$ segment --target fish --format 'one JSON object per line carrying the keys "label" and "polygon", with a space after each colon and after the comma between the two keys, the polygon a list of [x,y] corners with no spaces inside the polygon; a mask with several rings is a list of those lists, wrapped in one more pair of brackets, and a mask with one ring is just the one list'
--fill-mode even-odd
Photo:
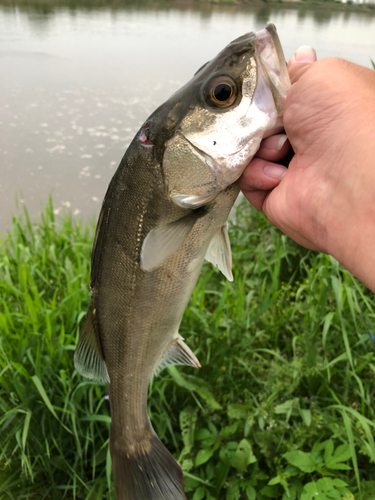
{"label": "fish", "polygon": [[270,24],[257,33],[250,32],[229,43],[218,55],[199,69],[188,83],[175,93],[145,121],[131,143],[110,183],[101,208],[92,251],[91,272],[91,302],[80,333],[74,357],[76,371],[88,378],[108,385],[111,416],[110,435],[110,452],[117,500],[185,500],[182,469],[154,432],[147,411],[147,396],[150,379],[170,364],[200,367],[198,359],[179,334],[179,326],[205,259],[217,266],[228,280],[233,280],[231,251],[227,228],[228,215],[239,193],[238,179],[258,149],[262,139],[281,130],[284,102],[290,83],[281,45],[274,25]]}

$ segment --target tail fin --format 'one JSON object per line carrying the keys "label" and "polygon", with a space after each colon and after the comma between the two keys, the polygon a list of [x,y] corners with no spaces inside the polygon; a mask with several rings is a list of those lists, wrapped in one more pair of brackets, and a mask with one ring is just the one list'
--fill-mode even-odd
{"label": "tail fin", "polygon": [[181,468],[152,429],[149,440],[145,435],[141,442],[131,446],[121,447],[111,434],[111,454],[115,488],[117,500],[186,500],[183,488],[183,478]]}

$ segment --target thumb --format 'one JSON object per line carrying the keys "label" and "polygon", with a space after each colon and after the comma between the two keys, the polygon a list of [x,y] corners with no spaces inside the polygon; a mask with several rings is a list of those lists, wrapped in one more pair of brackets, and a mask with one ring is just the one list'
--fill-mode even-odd
{"label": "thumb", "polygon": [[305,73],[312,63],[316,62],[317,58],[316,53],[314,49],[308,46],[301,46],[293,55],[289,61],[288,66],[289,75],[291,80],[292,84],[298,81],[301,76]]}

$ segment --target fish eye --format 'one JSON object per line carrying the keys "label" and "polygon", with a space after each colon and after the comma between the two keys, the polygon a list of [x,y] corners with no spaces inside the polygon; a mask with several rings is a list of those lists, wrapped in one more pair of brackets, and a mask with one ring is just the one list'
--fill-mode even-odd
{"label": "fish eye", "polygon": [[238,93],[236,83],[231,78],[227,77],[215,77],[206,87],[206,100],[209,105],[214,107],[221,108],[226,108],[232,105],[235,101]]}
{"label": "fish eye", "polygon": [[213,99],[220,102],[224,102],[229,100],[233,92],[233,89],[229,84],[225,83],[219,83],[213,90]]}

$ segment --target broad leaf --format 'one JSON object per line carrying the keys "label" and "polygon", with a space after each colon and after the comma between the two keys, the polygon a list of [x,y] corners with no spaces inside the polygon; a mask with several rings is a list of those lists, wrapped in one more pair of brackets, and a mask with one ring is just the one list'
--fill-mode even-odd
{"label": "broad leaf", "polygon": [[333,444],[331,440],[330,440],[326,448],[324,455],[325,463],[327,468],[331,469],[340,470],[347,470],[351,468],[351,467],[343,463],[351,458],[351,452],[350,448],[348,444],[343,444],[337,447],[333,454],[332,453]]}
{"label": "broad leaf", "polygon": [[208,429],[202,428],[200,429],[198,429],[195,434],[195,440],[199,441],[209,439],[207,438],[211,438],[212,434],[211,433]]}
{"label": "broad leaf", "polygon": [[202,487],[204,486],[199,486],[196,490],[193,497],[193,500],[201,500],[205,497],[206,493],[206,488]]}
{"label": "broad leaf", "polygon": [[205,449],[201,450],[200,450],[197,455],[195,461],[195,465],[197,466],[201,465],[205,463],[211,458],[213,454],[213,450]]}
{"label": "broad leaf", "polygon": [[231,483],[228,488],[226,496],[226,500],[239,500],[240,496],[240,490],[238,482],[237,481],[232,483]]}
{"label": "broad leaf", "polygon": [[279,499],[280,497],[280,492],[278,487],[276,486],[272,486],[266,485],[260,492],[260,493],[268,498],[272,498]]}
{"label": "broad leaf", "polygon": [[228,407],[227,411],[228,413],[228,417],[232,419],[245,419],[250,408],[249,406],[237,404],[229,404]]}
{"label": "broad leaf", "polygon": [[311,411],[308,409],[300,409],[300,414],[302,419],[306,426],[310,426],[312,417],[311,416]]}
{"label": "broad leaf", "polygon": [[317,466],[316,462],[311,455],[302,451],[298,450],[294,451],[288,452],[283,455],[290,464],[293,465],[303,471],[303,472],[310,473],[316,470]]}
{"label": "broad leaf", "polygon": [[257,460],[252,451],[251,444],[247,439],[243,439],[239,444],[236,450],[234,455],[230,458],[230,464],[240,472],[245,471],[247,467],[250,463],[254,463]]}
{"label": "broad leaf", "polygon": [[220,451],[219,455],[221,460],[224,464],[231,465],[232,458],[235,456],[235,453],[238,447],[238,443],[236,442],[228,442],[227,444],[220,449]]}
{"label": "broad leaf", "polygon": [[247,499],[250,500],[256,500],[256,490],[252,487],[254,486],[247,486],[245,492],[246,490]]}
{"label": "broad leaf", "polygon": [[318,488],[317,484],[313,481],[314,482],[307,483],[304,487],[300,500],[329,500],[324,493],[321,493]]}
{"label": "broad leaf", "polygon": [[236,431],[238,427],[238,422],[235,422],[231,425],[227,426],[222,429],[221,428],[220,435],[222,435],[224,437],[228,437],[234,434]]}

